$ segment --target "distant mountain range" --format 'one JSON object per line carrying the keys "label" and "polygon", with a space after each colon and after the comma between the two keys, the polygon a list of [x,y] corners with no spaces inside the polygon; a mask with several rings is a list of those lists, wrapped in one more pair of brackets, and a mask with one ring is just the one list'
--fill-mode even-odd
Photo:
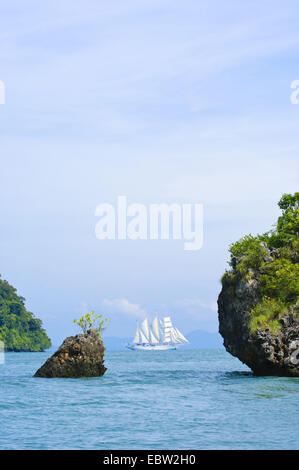
{"label": "distant mountain range", "polygon": [[[196,330],[186,335],[186,336],[190,343],[183,346],[182,345],[182,349],[223,349],[223,340],[219,333],[211,333],[204,331],[200,330]],[[103,339],[107,350],[123,350],[126,344],[130,343],[133,338],[105,337],[105,335]]]}

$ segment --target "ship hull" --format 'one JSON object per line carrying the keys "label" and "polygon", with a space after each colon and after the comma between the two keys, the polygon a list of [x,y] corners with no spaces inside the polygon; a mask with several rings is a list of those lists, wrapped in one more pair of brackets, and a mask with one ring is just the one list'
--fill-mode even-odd
{"label": "ship hull", "polygon": [[153,350],[159,351],[166,350],[173,350],[177,349],[177,346],[175,345],[168,344],[148,345],[143,345],[133,344],[131,345],[127,345],[126,347],[131,350],[154,351]]}

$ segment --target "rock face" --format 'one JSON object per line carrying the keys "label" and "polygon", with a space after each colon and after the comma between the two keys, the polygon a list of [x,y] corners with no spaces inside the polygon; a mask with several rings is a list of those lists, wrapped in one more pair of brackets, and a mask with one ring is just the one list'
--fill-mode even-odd
{"label": "rock face", "polygon": [[250,367],[256,375],[299,376],[299,337],[298,304],[290,308],[289,312],[280,319],[281,327],[277,334],[271,333],[269,329],[255,331],[251,332],[249,328],[250,315],[249,314],[251,310],[261,298],[259,281],[254,276],[245,280],[241,278],[232,280],[228,277],[223,281],[222,290],[218,299],[219,327],[219,331],[224,339],[224,345],[227,351],[238,358],[244,363]]}
{"label": "rock face", "polygon": [[49,378],[58,377],[70,378],[102,376],[106,370],[104,366],[104,356],[105,348],[103,343],[98,334],[95,330],[89,330],[87,333],[69,337],[65,339],[63,343],[59,348],[35,373],[34,377],[45,377]]}

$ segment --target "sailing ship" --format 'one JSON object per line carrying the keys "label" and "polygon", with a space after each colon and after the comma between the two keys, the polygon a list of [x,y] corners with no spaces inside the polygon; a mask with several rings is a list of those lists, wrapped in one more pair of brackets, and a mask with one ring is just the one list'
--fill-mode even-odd
{"label": "sailing ship", "polygon": [[147,316],[140,325],[137,322],[137,329],[132,343],[127,345],[127,348],[133,350],[166,350],[175,349],[180,346],[189,342],[179,330],[175,327],[173,325],[170,317],[163,317],[162,320],[156,315],[150,326]]}

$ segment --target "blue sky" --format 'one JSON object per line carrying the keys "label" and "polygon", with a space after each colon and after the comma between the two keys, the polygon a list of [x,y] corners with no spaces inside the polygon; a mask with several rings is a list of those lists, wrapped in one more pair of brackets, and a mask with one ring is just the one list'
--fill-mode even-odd
{"label": "blue sky", "polygon": [[[195,329],[217,331],[216,301],[220,288],[219,280],[225,268],[229,244],[245,234],[267,231],[280,213],[276,204],[282,193],[298,191],[299,106],[290,105],[291,82],[299,78],[298,61],[299,43],[297,2],[263,1],[168,1],[157,0],[36,2],[9,1],[1,6],[0,29],[0,78],[6,85],[6,104],[0,106],[1,212],[0,273],[27,298],[27,306],[41,318],[55,344],[77,330],[71,321],[87,308],[108,313],[113,320],[107,331],[108,335],[127,336],[133,332],[136,319],[152,313],[171,314],[177,325],[186,333]],[[115,203],[118,195],[127,195],[129,203],[204,203],[204,246],[199,252],[184,252],[181,241],[100,241],[94,236],[95,208],[101,202]]]}

